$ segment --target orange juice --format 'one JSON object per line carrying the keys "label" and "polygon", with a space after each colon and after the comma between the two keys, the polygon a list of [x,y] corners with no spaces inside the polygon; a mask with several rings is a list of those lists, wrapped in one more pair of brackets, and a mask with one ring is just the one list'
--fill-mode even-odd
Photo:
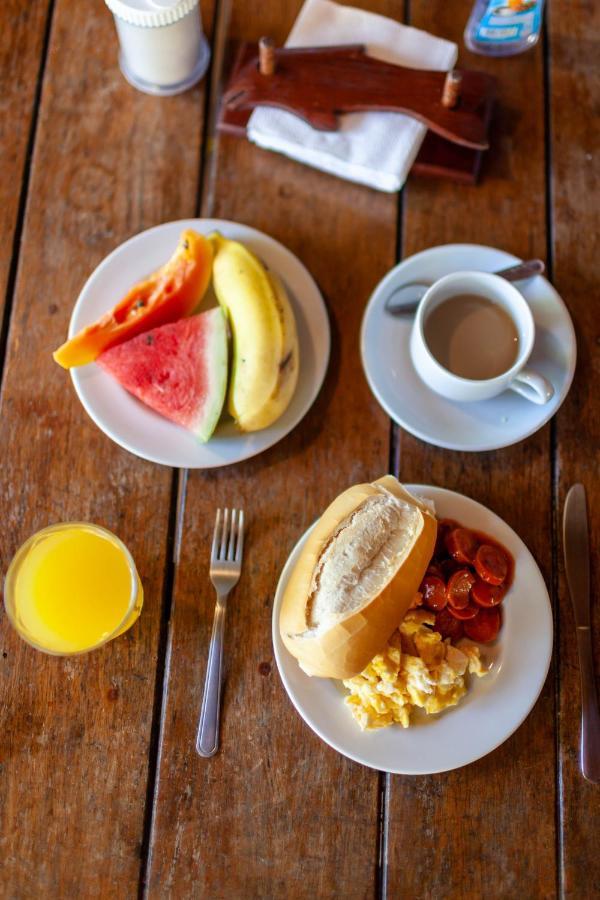
{"label": "orange juice", "polygon": [[22,637],[35,647],[52,654],[66,655],[84,652],[99,646],[126,630],[139,616],[143,600],[142,587],[132,558],[127,549],[117,537],[105,529],[88,523],[67,523],[48,527],[32,536],[17,552],[8,570],[5,585],[5,605],[11,622]]}

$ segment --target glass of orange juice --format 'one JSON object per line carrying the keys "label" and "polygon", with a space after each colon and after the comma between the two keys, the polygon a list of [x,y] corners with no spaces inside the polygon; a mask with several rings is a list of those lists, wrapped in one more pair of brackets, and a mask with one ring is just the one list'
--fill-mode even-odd
{"label": "glass of orange juice", "polygon": [[94,650],[126,631],[139,617],[143,602],[143,590],[132,556],[120,539],[103,527],[91,523],[72,522],[52,525],[34,534],[20,547],[10,564],[5,579],[4,602],[9,619],[19,635],[33,647],[53,655],[74,655]]}

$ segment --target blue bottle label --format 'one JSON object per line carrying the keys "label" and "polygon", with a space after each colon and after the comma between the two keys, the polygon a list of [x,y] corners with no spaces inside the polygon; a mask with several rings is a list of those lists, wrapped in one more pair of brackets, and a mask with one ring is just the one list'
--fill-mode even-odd
{"label": "blue bottle label", "polygon": [[541,9],[542,3],[538,0],[489,0],[486,10],[475,28],[473,36],[478,42],[485,43],[505,44],[525,41],[531,34],[535,35],[539,30],[541,22]]}

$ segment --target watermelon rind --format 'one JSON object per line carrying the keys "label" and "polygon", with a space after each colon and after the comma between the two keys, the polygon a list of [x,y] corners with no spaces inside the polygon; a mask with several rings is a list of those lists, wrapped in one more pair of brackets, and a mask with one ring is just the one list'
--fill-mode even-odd
{"label": "watermelon rind", "polygon": [[192,430],[199,442],[206,443],[214,433],[220,418],[225,401],[228,379],[228,347],[227,324],[225,316],[221,308],[217,307],[208,311],[203,315],[211,317],[211,324],[213,329],[212,340],[212,353],[208,354],[207,363],[207,372],[209,384],[207,395],[207,400],[196,427]]}

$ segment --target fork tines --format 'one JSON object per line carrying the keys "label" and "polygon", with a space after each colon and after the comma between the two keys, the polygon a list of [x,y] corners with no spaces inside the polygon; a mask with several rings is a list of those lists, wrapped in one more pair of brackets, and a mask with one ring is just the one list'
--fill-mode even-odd
{"label": "fork tines", "polygon": [[224,512],[220,507],[217,511],[213,539],[211,555],[211,560],[230,561],[240,561],[242,557],[244,533],[244,514],[243,510],[225,508]]}

